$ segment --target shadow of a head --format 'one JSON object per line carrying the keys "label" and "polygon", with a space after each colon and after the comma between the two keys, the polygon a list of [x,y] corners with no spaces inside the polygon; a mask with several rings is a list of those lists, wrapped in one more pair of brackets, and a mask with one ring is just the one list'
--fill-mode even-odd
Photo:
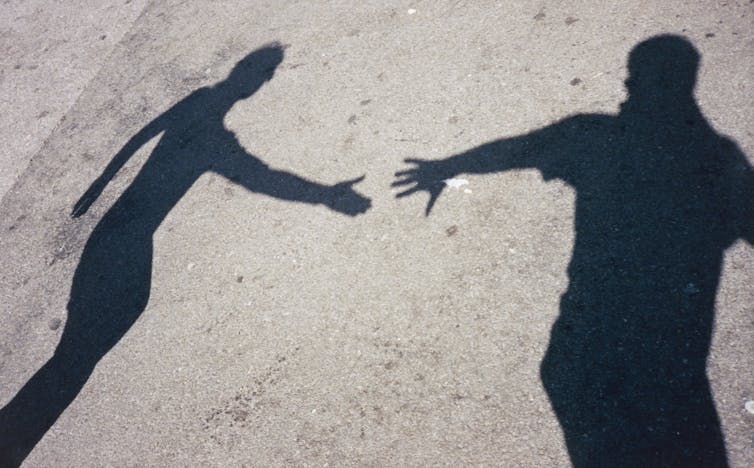
{"label": "shadow of a head", "polygon": [[629,99],[633,101],[643,101],[657,110],[678,104],[684,101],[693,101],[693,94],[700,57],[699,53],[687,39],[680,36],[667,34],[653,37],[641,42],[633,48],[629,56],[628,65],[629,76],[625,83],[629,94]]}
{"label": "shadow of a head", "polygon": [[255,50],[238,62],[225,80],[217,85],[231,91],[236,99],[244,99],[249,97],[255,93],[264,83],[272,78],[277,67],[282,61],[284,57],[284,46],[276,42],[264,46]]}

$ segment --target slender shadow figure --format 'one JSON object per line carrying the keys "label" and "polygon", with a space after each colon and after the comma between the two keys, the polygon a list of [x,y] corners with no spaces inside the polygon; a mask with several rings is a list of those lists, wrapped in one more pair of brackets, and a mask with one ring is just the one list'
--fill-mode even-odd
{"label": "slender shadow figure", "polygon": [[250,191],[285,200],[324,205],[336,211],[351,216],[366,212],[371,202],[354,191],[351,186],[362,178],[328,186],[312,182],[290,173],[273,170],[245,151],[232,132],[224,127],[223,118],[236,102],[249,97],[271,78],[283,57],[283,49],[275,44],[254,51],[237,64],[227,79],[212,87],[199,89],[151,122],[130,139],[74,207],[73,216],[80,216],[85,212],[131,155],[156,135],[162,135],[154,150],[134,180],[96,226],[86,244],[74,276],[68,307],[68,318],[60,341],[53,356],[0,412],[0,465],[19,465],[83,387],[98,362],[130,328],[145,308],[149,297],[152,263],[152,236],[168,213],[201,175],[211,170]]}
{"label": "slender shadow figure", "polygon": [[751,166],[734,142],[717,134],[705,119],[692,96],[700,55],[685,38],[663,34],[636,45],[629,57],[628,99],[618,115],[580,114],[522,136],[495,141],[440,161],[406,160],[416,167],[398,172],[394,186],[405,186],[399,197],[426,190],[430,194],[427,215],[443,189],[443,180],[461,173],[477,174],[536,167],[546,179],[560,178],[576,189],[575,244],[568,269],[569,287],[561,299],[560,314],[551,331],[550,343],[541,365],[541,379],[562,428],[571,460],[577,467],[656,466],[727,466],[724,442],[706,374],[706,363],[713,329],[714,307],[724,251],[740,237],[754,244],[754,179]]}

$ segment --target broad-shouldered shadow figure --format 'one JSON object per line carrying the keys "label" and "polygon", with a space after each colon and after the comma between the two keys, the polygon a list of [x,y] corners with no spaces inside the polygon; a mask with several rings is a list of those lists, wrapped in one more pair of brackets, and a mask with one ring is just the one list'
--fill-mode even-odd
{"label": "broad-shouldered shadow figure", "polygon": [[95,227],[86,244],[74,276],[68,307],[68,318],[60,341],[53,355],[0,412],[0,461],[3,466],[20,464],[83,387],[98,362],[130,328],[146,307],[150,291],[152,263],[152,237],[163,219],[202,174],[212,171],[251,191],[284,200],[323,205],[351,217],[364,212],[370,207],[370,201],[353,190],[352,186],[364,177],[329,186],[309,181],[291,173],[271,169],[260,160],[246,152],[233,133],[224,126],[223,118],[237,101],[248,98],[272,77],[283,56],[283,47],[273,44],[254,51],[238,63],[227,78],[213,86],[197,90],[151,122],[130,139],[76,204],[72,214],[77,217],[85,213],[107,184],[130,157],[152,138],[162,133],[159,142],[133,181]]}
{"label": "broad-shouldered shadow figure", "polygon": [[569,287],[561,299],[560,314],[551,331],[550,343],[541,365],[541,379],[562,428],[571,460],[575,466],[727,466],[727,458],[721,429],[705,370],[713,329],[714,307],[724,251],[739,238],[754,244],[754,180],[752,168],[734,142],[716,133],[698,108],[693,93],[700,54],[684,37],[663,34],[641,42],[629,55],[628,98],[617,115],[581,114],[524,135],[495,141],[443,160],[406,160],[416,167],[396,173],[398,180],[392,185],[406,187],[399,197],[422,191],[430,192],[427,216],[444,186],[443,181],[461,173],[479,174],[526,168],[538,168],[546,179],[560,178],[576,189],[575,244],[568,269]]}

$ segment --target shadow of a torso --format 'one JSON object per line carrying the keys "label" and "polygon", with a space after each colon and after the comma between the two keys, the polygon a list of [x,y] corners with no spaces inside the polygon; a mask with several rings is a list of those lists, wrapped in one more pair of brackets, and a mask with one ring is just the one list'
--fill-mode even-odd
{"label": "shadow of a torso", "polygon": [[[103,355],[126,332],[142,311],[149,297],[152,262],[152,236],[170,211],[202,174],[226,163],[228,159],[242,155],[248,163],[258,165],[260,170],[266,167],[258,160],[246,154],[233,133],[224,127],[223,120],[228,108],[220,107],[212,89],[200,89],[190,95],[163,117],[164,131],[151,154],[132,182],[95,227],[85,247],[74,277],[70,297],[68,323],[56,353],[70,355],[80,353],[82,358]],[[93,314],[92,310],[104,307],[110,308],[109,312]],[[65,348],[68,343],[75,344],[78,350]],[[88,330],[97,330],[96,335],[88,336]],[[68,339],[68,333],[76,339]]]}
{"label": "shadow of a torso", "polygon": [[631,108],[629,102],[618,116],[578,115],[550,127],[556,140],[566,142],[556,157],[546,158],[539,167],[545,178],[559,177],[576,188],[575,243],[568,270],[569,286],[561,301],[561,313],[552,331],[550,344],[541,368],[541,378],[562,426],[574,466],[601,466],[674,465],[683,461],[714,466],[725,465],[725,449],[705,370],[713,327],[714,303],[724,252],[741,234],[744,193],[749,164],[733,143],[715,133],[692,102],[664,115]]}
{"label": "shadow of a torso", "polygon": [[[204,88],[195,92],[178,104],[164,119],[165,129],[152,153],[130,185],[100,222],[98,229],[105,230],[131,224],[139,225],[142,232],[154,231],[169,212],[200,176],[238,155],[246,153],[232,132],[225,128],[223,121],[228,109],[218,106],[213,90]],[[261,168],[266,167],[255,158],[248,158],[258,163]]]}

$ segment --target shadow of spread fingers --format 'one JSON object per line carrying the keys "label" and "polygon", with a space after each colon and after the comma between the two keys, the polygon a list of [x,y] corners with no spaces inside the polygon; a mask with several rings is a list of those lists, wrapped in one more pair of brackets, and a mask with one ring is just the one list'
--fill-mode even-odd
{"label": "shadow of spread fingers", "polygon": [[417,182],[415,178],[405,178],[407,179],[398,180],[391,183],[391,187],[398,187],[412,184]]}
{"label": "shadow of spread fingers", "polygon": [[413,194],[421,190],[418,186],[416,186],[404,191],[397,194],[396,193],[396,198],[401,198],[412,195]]}

